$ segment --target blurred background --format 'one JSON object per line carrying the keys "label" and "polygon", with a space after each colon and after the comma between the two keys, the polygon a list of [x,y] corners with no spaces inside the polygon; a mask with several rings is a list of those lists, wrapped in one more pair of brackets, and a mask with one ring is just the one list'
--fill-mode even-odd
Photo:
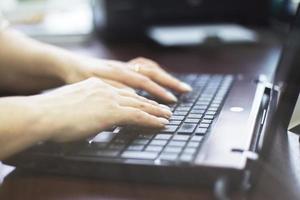
{"label": "blurred background", "polygon": [[0,0],[0,9],[5,17],[10,21],[13,27],[21,30],[32,37],[51,43],[78,43],[86,41],[95,36],[110,40],[135,40],[143,38],[148,38],[161,45],[166,46],[202,45],[208,42],[215,41],[226,43],[239,42],[255,42],[260,39],[257,30],[277,30],[282,31],[288,29],[288,22],[295,11],[300,0],[253,0],[249,1],[233,0],[155,0],[149,1],[137,0]]}

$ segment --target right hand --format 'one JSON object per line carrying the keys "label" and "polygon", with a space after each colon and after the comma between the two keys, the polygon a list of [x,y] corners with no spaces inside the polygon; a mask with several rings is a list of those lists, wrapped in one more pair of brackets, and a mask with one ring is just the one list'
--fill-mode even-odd
{"label": "right hand", "polygon": [[41,115],[39,129],[46,130],[49,134],[49,139],[58,142],[64,142],[76,140],[92,136],[104,130],[113,126],[126,125],[146,126],[156,128],[162,128],[168,123],[168,119],[172,114],[169,109],[153,101],[147,99],[127,90],[116,88],[104,82],[97,78],[92,78],[70,85],[65,86],[47,93],[36,95],[33,99],[36,108],[38,108]]}

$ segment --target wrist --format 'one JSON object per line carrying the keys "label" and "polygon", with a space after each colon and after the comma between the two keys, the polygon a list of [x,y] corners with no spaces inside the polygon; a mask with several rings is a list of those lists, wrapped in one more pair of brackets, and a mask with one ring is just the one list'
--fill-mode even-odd
{"label": "wrist", "polygon": [[35,122],[32,126],[31,132],[34,133],[39,140],[41,142],[51,140],[52,137],[58,133],[61,129],[62,125],[59,120],[55,120],[61,116],[58,116],[57,111],[56,109],[52,109],[53,107],[52,102],[55,100],[48,96],[46,92],[45,94],[41,94],[32,96],[26,98],[26,103],[27,107],[31,110],[32,114],[31,119]]}
{"label": "wrist", "polygon": [[23,107],[24,111],[24,122],[24,126],[29,128],[25,128],[22,130],[27,130],[27,132],[31,135],[29,136],[35,139],[34,143],[35,142],[42,142],[48,140],[51,136],[49,125],[47,126],[49,127],[46,126],[45,117],[47,114],[44,109],[38,102],[39,97],[37,97],[41,95],[33,95],[35,96],[21,97],[19,99],[19,104]]}
{"label": "wrist", "polygon": [[20,151],[32,145],[42,141],[48,140],[49,134],[43,130],[41,121],[42,113],[38,107],[33,100],[36,97],[31,96],[29,97],[6,97],[0,99],[0,108],[1,112],[0,115],[0,119],[2,123],[0,130],[0,134],[4,135],[2,139],[9,141],[6,145],[6,149],[10,149],[11,152],[16,151],[14,152]]}
{"label": "wrist", "polygon": [[45,113],[43,113],[35,103],[34,96],[28,97],[10,97],[0,98],[0,122],[1,120],[0,134],[1,138],[0,143],[0,159],[6,158],[31,146],[44,141],[49,140],[50,136],[51,129],[48,123],[48,127],[45,125],[43,117]]}

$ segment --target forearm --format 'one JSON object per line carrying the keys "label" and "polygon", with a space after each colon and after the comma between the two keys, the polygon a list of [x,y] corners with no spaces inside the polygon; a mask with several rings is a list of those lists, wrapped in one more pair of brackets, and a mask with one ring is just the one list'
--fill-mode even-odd
{"label": "forearm", "polygon": [[13,30],[7,30],[0,33],[0,91],[18,93],[20,94],[35,93],[41,90],[58,86],[63,84],[62,77],[64,72],[62,68],[64,64],[59,62],[68,62],[68,60],[56,59],[62,56],[57,54],[67,54],[67,52],[55,47],[35,41]]}
{"label": "forearm", "polygon": [[27,148],[40,141],[43,141],[48,139],[47,133],[38,127],[41,123],[42,117],[41,119],[39,111],[33,103],[28,99],[32,97],[10,97],[8,98],[0,98],[0,119],[1,123],[0,130],[0,160],[4,159],[14,154]]}

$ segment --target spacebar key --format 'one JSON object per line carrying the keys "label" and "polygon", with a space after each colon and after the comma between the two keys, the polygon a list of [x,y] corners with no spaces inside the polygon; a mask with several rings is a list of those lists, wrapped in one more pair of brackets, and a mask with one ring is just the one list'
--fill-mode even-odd
{"label": "spacebar key", "polygon": [[154,160],[158,155],[158,153],[156,152],[141,152],[129,151],[125,151],[121,156],[122,158],[133,159],[141,159]]}

